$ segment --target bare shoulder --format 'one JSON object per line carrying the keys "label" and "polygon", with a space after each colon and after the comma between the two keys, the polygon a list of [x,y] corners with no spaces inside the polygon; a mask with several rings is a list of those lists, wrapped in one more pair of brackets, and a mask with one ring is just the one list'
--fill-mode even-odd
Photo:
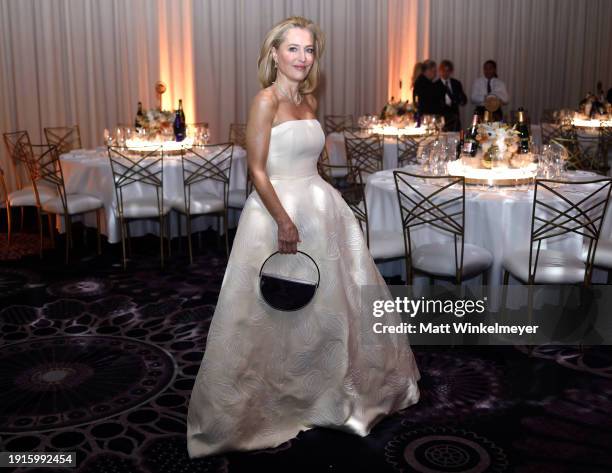
{"label": "bare shoulder", "polygon": [[259,91],[255,96],[252,102],[252,111],[256,111],[266,113],[274,112],[275,113],[278,107],[279,101],[272,89],[269,87]]}
{"label": "bare shoulder", "polygon": [[266,88],[259,91],[252,100],[247,126],[249,127],[255,125],[259,127],[264,126],[271,126],[278,109],[278,100],[274,93],[270,88]]}
{"label": "bare shoulder", "polygon": [[304,99],[313,112],[313,114],[316,114],[318,103],[318,102],[314,94],[307,94],[309,95],[305,95]]}

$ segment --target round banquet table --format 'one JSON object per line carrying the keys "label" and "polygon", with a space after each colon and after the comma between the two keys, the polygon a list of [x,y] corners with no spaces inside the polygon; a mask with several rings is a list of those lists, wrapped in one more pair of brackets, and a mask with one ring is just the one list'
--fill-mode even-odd
{"label": "round banquet table", "polygon": [[[344,134],[337,132],[329,134],[326,138],[326,146],[329,156],[330,164],[335,165],[347,165],[347,160],[344,139]],[[397,140],[396,136],[385,136],[384,141],[383,169],[394,169],[398,167],[398,153]],[[432,135],[428,136],[424,135],[415,135],[414,138],[423,140],[421,144],[428,143],[436,138]],[[459,139],[459,133],[453,132],[443,133],[440,135],[449,139]]]}
{"label": "round banquet table", "polygon": [[[326,138],[326,145],[331,165],[347,165],[347,160],[343,134],[339,132],[335,132],[329,134]],[[397,140],[395,136],[385,136],[384,141],[383,169],[396,169],[398,166],[398,157]],[[534,141],[538,147],[541,143],[541,130],[539,126],[532,126],[531,131]],[[442,132],[441,137],[448,140],[459,139],[459,133],[455,132]],[[436,136],[429,136],[421,142],[420,147],[434,140]],[[421,139],[427,135],[415,135],[414,138]]]}
{"label": "round banquet table", "polygon": [[[105,146],[90,150],[74,150],[60,157],[63,174],[67,193],[77,193],[91,195],[99,198],[103,201],[105,215],[101,223],[101,232],[107,236],[109,243],[121,242],[119,219],[116,213],[116,197],[109,157]],[[183,174],[180,155],[164,155],[163,185],[164,202],[171,203],[184,199]],[[245,150],[235,145],[234,149],[229,186],[230,190],[246,189],[247,170]],[[149,220],[136,220],[130,223],[130,235],[141,236],[148,233],[159,234],[159,223]],[[199,216],[192,219],[192,231],[196,232],[216,225],[216,217]],[[207,180],[198,184],[198,189],[222,195],[223,183]],[[124,202],[131,194],[136,195],[143,193],[142,184],[138,183],[124,189]],[[91,212],[81,217],[87,226],[95,227],[95,213]],[[171,236],[178,236],[177,219],[170,217]],[[59,218],[57,227],[61,229],[61,223]],[[236,218],[233,211],[228,216]]]}
{"label": "round banquet table", "polygon": [[[510,188],[493,188],[466,185],[465,220],[465,242],[478,245],[490,251],[493,256],[493,263],[484,281],[480,276],[467,283],[475,287],[484,284],[490,286],[501,286],[503,277],[502,261],[506,252],[529,248],[533,202],[533,187],[520,189]],[[384,170],[368,176],[365,192],[368,213],[370,231],[393,231],[402,232],[401,221],[393,170]],[[411,231],[413,248],[422,244],[436,242],[453,242],[450,235],[430,226],[423,226]],[[548,246],[543,242],[542,247],[579,253],[582,249],[582,238],[575,234],[569,234],[548,242]],[[405,278],[404,259],[399,259],[377,265],[383,275],[389,276],[400,274]],[[565,180],[590,180],[595,177],[602,177],[590,172],[574,171],[566,172],[561,178]],[[608,206],[608,210],[602,231],[602,238],[608,239],[612,237],[612,206]],[[419,165],[410,165],[398,170],[419,174],[423,174]],[[426,192],[432,192],[432,188],[417,179],[410,179],[417,187],[422,185]],[[576,198],[582,198],[583,194],[576,189],[570,189]]]}

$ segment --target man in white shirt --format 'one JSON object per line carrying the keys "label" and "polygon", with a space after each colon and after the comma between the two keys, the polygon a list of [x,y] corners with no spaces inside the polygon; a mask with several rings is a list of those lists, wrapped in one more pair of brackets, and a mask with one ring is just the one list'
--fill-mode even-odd
{"label": "man in white shirt", "polygon": [[488,97],[496,97],[500,104],[498,109],[492,111],[494,121],[501,121],[503,117],[503,112],[501,106],[509,103],[509,96],[504,82],[497,77],[496,64],[494,60],[488,60],[483,65],[483,72],[484,76],[477,78],[473,84],[471,98],[473,103],[476,107],[474,111],[482,117],[485,110],[485,102]]}

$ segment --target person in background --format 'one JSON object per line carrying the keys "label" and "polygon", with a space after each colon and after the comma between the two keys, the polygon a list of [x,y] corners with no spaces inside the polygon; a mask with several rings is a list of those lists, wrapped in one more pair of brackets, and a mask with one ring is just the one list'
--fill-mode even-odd
{"label": "person in background", "polygon": [[461,131],[461,123],[459,109],[460,106],[464,106],[467,102],[467,97],[463,90],[462,83],[458,80],[452,77],[454,66],[450,60],[446,59],[440,62],[439,73],[440,77],[439,81],[443,88],[444,95],[443,114],[445,121],[444,131]]}
{"label": "person in background", "polygon": [[414,66],[412,75],[411,80],[411,88],[414,89],[416,81],[423,71],[423,63],[419,62],[417,62]]}
{"label": "person in background", "polygon": [[432,60],[424,60],[422,67],[422,72],[416,79],[413,90],[413,100],[420,115],[443,115],[444,92],[439,82],[436,81],[437,70],[436,63]]}
{"label": "person in background", "polygon": [[501,121],[503,117],[502,105],[506,105],[509,101],[509,96],[504,82],[498,78],[496,62],[492,60],[487,60],[483,65],[483,76],[476,79],[473,85],[471,96],[472,102],[475,106],[475,112],[482,117],[485,110],[485,101],[493,102],[498,101],[498,109],[492,110],[494,121]]}
{"label": "person in background", "polygon": [[612,104],[612,86],[607,92],[607,102],[611,104]]}

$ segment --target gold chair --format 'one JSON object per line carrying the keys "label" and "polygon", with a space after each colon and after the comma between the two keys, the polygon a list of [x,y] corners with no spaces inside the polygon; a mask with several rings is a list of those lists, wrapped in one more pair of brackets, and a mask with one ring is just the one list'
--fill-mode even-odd
{"label": "gold chair", "polygon": [[417,156],[419,147],[424,140],[424,138],[417,138],[410,136],[402,135],[398,135],[397,138],[398,167],[403,167],[410,164],[418,164]]}
{"label": "gold chair", "polygon": [[[122,246],[122,263],[124,270],[127,266],[126,245],[126,237],[129,238],[129,222],[136,220],[155,220],[159,222],[160,256],[160,266],[164,268],[164,247],[165,217],[171,211],[171,206],[164,201],[163,192],[163,166],[164,156],[162,147],[155,148],[143,153],[134,153],[118,147],[109,147],[108,152],[113,178],[116,200],[114,211],[119,218]],[[138,197],[129,194],[130,187],[137,192]]]}
{"label": "gold chair", "polygon": [[[65,261],[69,263],[69,250],[73,246],[72,227],[72,217],[94,211],[96,212],[97,241],[97,253],[101,254],[100,229],[100,212],[103,208],[102,200],[92,195],[77,193],[67,193],[59,154],[55,145],[30,145],[32,179],[36,193],[37,203],[39,210],[40,250],[42,255],[43,246],[42,223],[41,218],[42,214],[62,216],[64,218],[66,237],[66,248]],[[55,188],[55,197],[41,200],[41,185],[44,183]],[[50,227],[52,222],[49,217]]]}
{"label": "gold chair", "polygon": [[[240,210],[244,207],[246,200],[252,191],[253,187],[247,167],[246,178],[244,186],[236,189],[229,190],[228,199],[228,203],[229,209]],[[246,124],[236,123],[231,123],[229,131],[229,142],[246,150]]]}
{"label": "gold chair", "polygon": [[0,192],[2,197],[0,201],[0,209],[4,208],[6,212],[7,220],[7,236],[8,244],[10,247],[11,241],[11,225],[12,223],[11,218],[10,207],[9,196],[4,176],[4,170],[0,166]]}
{"label": "gold chair", "polygon": [[66,126],[58,127],[48,127],[44,128],[45,137],[48,144],[56,146],[58,154],[61,155],[69,152],[74,149],[78,149],[82,148],[79,125],[75,125],[70,127]]}
{"label": "gold chair", "polygon": [[231,123],[229,130],[229,137],[228,141],[245,149],[246,149],[246,124],[238,123]]}
{"label": "gold chair", "polygon": [[[3,138],[8,157],[10,158],[17,185],[17,190],[23,189],[30,184],[29,179],[30,175],[27,163],[22,152],[20,152],[19,145],[23,143],[27,145],[31,143],[28,132],[23,130],[21,131],[3,133]],[[23,179],[24,174],[28,179]]]}
{"label": "gold chair", "polygon": [[569,140],[576,140],[576,131],[574,127],[570,124],[564,123],[552,123],[542,122],[540,127],[541,131],[541,142],[543,145],[550,144],[551,141],[558,139]]}
{"label": "gold chair", "polygon": [[[228,208],[229,186],[233,154],[233,142],[195,146],[188,151],[184,151],[181,155],[184,189],[184,199],[174,204],[173,208],[186,217],[186,223],[190,263],[193,263],[193,254],[191,236],[191,217],[202,215],[216,215],[223,218],[224,226],[226,253],[229,257],[228,218]],[[206,182],[212,183],[213,188],[221,184],[223,188],[221,193],[205,186]]]}
{"label": "gold chair", "polygon": [[[27,131],[18,131],[3,134],[4,143],[12,166],[12,170],[17,184],[17,190],[11,192],[7,194],[6,206],[7,218],[12,218],[12,208],[21,208],[21,213],[20,225],[23,229],[24,213],[26,207],[37,207],[37,202],[36,193],[32,181],[29,159],[28,148],[31,144],[29,136]],[[55,194],[53,190],[43,186],[40,190],[40,198],[43,200],[54,196]],[[8,227],[8,244],[11,245],[12,235],[12,226]]]}
{"label": "gold chair", "polygon": [[[402,224],[407,276],[407,285],[412,283],[414,270],[433,278],[452,280],[459,284],[488,270],[494,259],[489,251],[476,245],[465,243],[465,181],[463,177],[418,175],[400,171],[393,171]],[[412,231],[418,227],[430,226],[452,237],[452,242],[440,243],[425,243],[413,249]],[[423,186],[424,179],[429,185]]]}
{"label": "gold chair", "polygon": [[[510,274],[524,284],[574,284],[581,283],[588,287],[590,283],[594,258],[601,232],[601,228],[612,190],[612,178],[599,178],[587,181],[569,181],[537,179],[534,194],[530,240],[528,249],[510,252],[504,256],[503,262],[504,272],[504,285],[508,285]],[[582,238],[586,248],[586,256],[541,247],[556,237],[573,234]],[[576,187],[584,189],[577,197]]]}
{"label": "gold chair", "polygon": [[382,136],[374,134],[370,135],[358,129],[345,129],[344,133],[344,137],[347,161],[349,169],[359,168],[364,176],[383,170],[383,158],[384,154],[383,141]]}
{"label": "gold chair", "polygon": [[353,119],[352,115],[324,115],[324,124],[325,134],[328,135],[331,133],[337,132],[341,133],[347,128],[353,127]]}

